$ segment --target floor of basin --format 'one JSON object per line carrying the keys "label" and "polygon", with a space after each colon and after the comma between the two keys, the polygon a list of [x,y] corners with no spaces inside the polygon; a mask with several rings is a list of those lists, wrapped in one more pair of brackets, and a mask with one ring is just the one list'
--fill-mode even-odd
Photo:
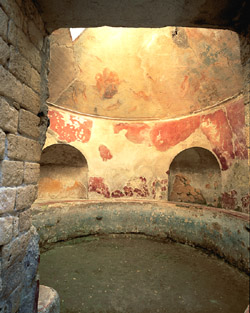
{"label": "floor of basin", "polygon": [[249,277],[216,257],[205,253],[201,250],[184,245],[167,241],[163,242],[150,239],[138,236],[113,236],[89,237],[66,244],[57,246],[41,255],[41,260],[39,270],[41,284],[49,286],[57,290],[61,301],[61,313],[149,313],[161,312],[174,313],[243,313],[248,304],[249,294]]}

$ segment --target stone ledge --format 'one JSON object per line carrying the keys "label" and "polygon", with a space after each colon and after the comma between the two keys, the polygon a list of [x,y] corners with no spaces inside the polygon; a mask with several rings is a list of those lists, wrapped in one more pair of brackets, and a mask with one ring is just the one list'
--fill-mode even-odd
{"label": "stone ledge", "polygon": [[40,285],[39,290],[38,309],[38,313],[59,313],[60,311],[60,302],[58,293],[53,289],[49,287],[42,285]]}
{"label": "stone ledge", "polygon": [[249,235],[248,231],[249,225],[249,215],[237,212],[233,214],[217,208],[209,208],[201,205],[179,204],[169,202],[153,201],[95,201],[87,200],[75,202],[34,203],[31,210],[33,224],[37,229],[40,236],[40,246],[42,250],[50,249],[57,241],[65,241],[84,236],[99,234],[117,234],[124,233],[143,234],[147,236],[154,236],[160,239],[164,239],[168,238],[178,242],[206,249],[223,258],[228,262],[244,271],[249,272]]}

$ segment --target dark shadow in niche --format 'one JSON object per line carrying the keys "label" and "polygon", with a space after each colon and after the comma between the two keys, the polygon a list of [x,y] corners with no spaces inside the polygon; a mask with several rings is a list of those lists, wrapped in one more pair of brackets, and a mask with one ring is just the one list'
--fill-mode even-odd
{"label": "dark shadow in niche", "polygon": [[169,201],[182,202],[195,203],[207,205],[209,206],[220,207],[221,181],[221,170],[218,162],[213,153],[206,149],[198,147],[192,147],[180,152],[173,160],[170,165],[169,174],[168,197]]}
{"label": "dark shadow in niche", "polygon": [[51,200],[86,199],[88,198],[88,166],[87,161],[83,154],[77,149],[67,144],[55,144],[45,148],[42,152],[40,164],[41,165],[40,172],[40,178],[38,188],[38,200]]}

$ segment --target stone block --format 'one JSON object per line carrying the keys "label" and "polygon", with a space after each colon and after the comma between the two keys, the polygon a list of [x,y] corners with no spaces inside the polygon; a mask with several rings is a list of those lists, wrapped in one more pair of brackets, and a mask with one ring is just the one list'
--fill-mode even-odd
{"label": "stone block", "polygon": [[31,77],[30,81],[29,86],[38,93],[40,93],[41,87],[40,89],[41,82],[41,78],[39,73],[33,68],[31,70]]}
{"label": "stone block", "polygon": [[10,51],[10,56],[9,69],[13,75],[21,81],[23,82],[34,90],[38,93],[40,92],[40,75],[31,65],[27,58],[23,56],[19,53],[15,47],[11,46]]}
{"label": "stone block", "polygon": [[22,27],[24,17],[22,12],[18,5],[17,4],[15,0],[0,0],[0,3],[4,9],[4,10],[10,18],[11,19],[13,20],[18,27]]}
{"label": "stone block", "polygon": [[43,35],[42,33],[37,27],[33,21],[29,20],[28,25],[28,31],[31,42],[40,50],[42,50],[43,44]]}
{"label": "stone block", "polygon": [[14,46],[16,47],[17,45],[17,32],[18,28],[17,27],[13,21],[11,21],[9,22],[8,31],[8,36],[7,38],[9,43],[10,43]]}
{"label": "stone block", "polygon": [[24,171],[24,167],[23,162],[15,161],[4,160],[1,164],[2,175],[1,176],[0,183],[1,185],[6,187],[15,186],[21,185],[23,181]]}
{"label": "stone block", "polygon": [[20,303],[22,287],[20,286],[18,286],[11,294],[9,297],[8,301],[11,305],[11,313],[15,313],[19,311],[18,310]]}
{"label": "stone block", "polygon": [[8,302],[4,300],[0,301],[0,312],[5,312],[3,313],[8,312],[6,313],[11,312],[11,304]]}
{"label": "stone block", "polygon": [[7,16],[1,8],[0,9],[0,36],[1,36],[5,39],[7,39],[7,35],[8,23],[8,18]]}
{"label": "stone block", "polygon": [[44,24],[40,15],[38,11],[33,2],[34,1],[22,1],[22,9],[23,7],[25,11],[27,16],[29,16],[36,25],[41,32],[44,32]]}
{"label": "stone block", "polygon": [[38,309],[38,313],[59,313],[60,311],[60,301],[58,293],[53,289],[53,288],[41,285],[40,286],[39,290]]}
{"label": "stone block", "polygon": [[18,112],[14,107],[10,106],[6,100],[2,97],[0,97],[0,128],[1,128],[5,131],[13,133],[16,133],[17,131],[18,117]]}
{"label": "stone block", "polygon": [[32,113],[28,111],[21,109],[19,112],[19,122],[18,129],[21,134],[27,135],[34,138],[38,138],[39,136],[39,127],[38,127],[40,120],[40,118]]}
{"label": "stone block", "polygon": [[29,85],[31,80],[31,69],[32,69],[31,65],[28,60],[19,53],[15,47],[11,46],[10,50],[10,54],[9,69],[12,74],[21,81]]}
{"label": "stone block", "polygon": [[21,82],[16,79],[14,75],[13,75],[8,71],[1,65],[0,66],[0,82],[1,80],[0,89],[0,95],[2,95],[8,97],[13,100],[19,103],[21,103],[23,99],[23,88]]}
{"label": "stone block", "polygon": [[5,140],[6,136],[4,132],[0,129],[0,160],[4,158],[5,146]]}
{"label": "stone block", "polygon": [[17,188],[16,203],[16,210],[23,210],[21,209],[29,208],[33,203],[37,197],[37,185],[27,185],[29,186],[19,187]]}
{"label": "stone block", "polygon": [[3,217],[1,218],[0,219],[0,246],[8,244],[11,240],[13,236],[13,217]]}
{"label": "stone block", "polygon": [[15,237],[19,236],[19,218],[15,216],[13,218],[13,237]]}
{"label": "stone block", "polygon": [[22,297],[18,313],[24,313],[28,312],[33,313],[37,313],[37,310],[38,309],[34,308],[34,304],[36,304],[38,293],[39,288],[39,284],[37,280],[35,280],[29,288],[23,289],[22,290]]}
{"label": "stone block", "polygon": [[26,252],[26,254],[23,260],[23,269],[25,276],[25,281],[23,285],[23,289],[29,290],[31,285],[34,280],[36,280],[38,266],[39,264],[39,258],[40,254],[39,249],[39,236],[34,227],[32,226],[30,230],[31,236]]}
{"label": "stone block", "polygon": [[21,232],[28,231],[30,229],[31,225],[31,214],[30,210],[26,210],[26,211],[20,213],[19,216],[19,231]]}
{"label": "stone block", "polygon": [[10,53],[10,49],[6,42],[0,37],[0,64],[4,65],[6,64],[8,59],[9,59]]}
{"label": "stone block", "polygon": [[21,105],[21,107],[37,115],[40,109],[40,98],[32,89],[27,86],[24,85],[23,88],[23,95]]}
{"label": "stone block", "polygon": [[39,162],[41,153],[41,148],[40,144],[36,141],[28,138],[11,134],[8,134],[7,137],[8,142],[7,147],[7,154],[9,158],[15,160],[19,160],[35,162]]}
{"label": "stone block", "polygon": [[40,173],[40,164],[36,163],[28,163],[26,162],[24,166],[24,183],[27,184],[37,183],[39,179]]}
{"label": "stone block", "polygon": [[[24,277],[23,278],[22,268],[22,264],[18,261],[17,261],[8,268],[5,268],[3,272],[3,276],[2,278],[3,284],[2,297],[5,298],[9,298],[9,297],[14,290],[20,286],[22,281]],[[9,313],[12,311],[5,311]]]}
{"label": "stone block", "polygon": [[0,188],[0,214],[10,212],[14,210],[15,205],[16,189],[14,188]]}
{"label": "stone block", "polygon": [[14,46],[17,47],[20,52],[22,56],[24,56],[39,73],[41,72],[41,65],[42,63],[40,53],[39,51],[33,44],[21,29],[17,27],[13,21],[10,21],[9,25],[8,38],[9,42]]}
{"label": "stone block", "polygon": [[7,268],[10,268],[13,264],[17,262],[21,262],[25,256],[27,252],[26,250],[27,250],[28,245],[31,238],[31,233],[29,232],[24,233],[26,234],[21,235],[13,240],[7,244],[3,246],[2,251],[2,268],[4,273]]}

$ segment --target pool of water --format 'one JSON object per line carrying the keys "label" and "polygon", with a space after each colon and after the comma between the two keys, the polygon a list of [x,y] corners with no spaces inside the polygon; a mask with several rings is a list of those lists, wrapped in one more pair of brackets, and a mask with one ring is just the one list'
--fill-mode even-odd
{"label": "pool of water", "polygon": [[249,294],[249,277],[216,257],[201,250],[184,245],[167,241],[160,241],[137,235],[116,235],[112,236],[93,236],[58,245],[41,255],[41,261],[39,269],[41,284],[52,287],[58,291],[60,297],[62,313],[113,313],[117,312],[128,313],[151,313],[155,312],[180,313],[214,313],[218,312],[229,313],[243,313],[248,304]]}

